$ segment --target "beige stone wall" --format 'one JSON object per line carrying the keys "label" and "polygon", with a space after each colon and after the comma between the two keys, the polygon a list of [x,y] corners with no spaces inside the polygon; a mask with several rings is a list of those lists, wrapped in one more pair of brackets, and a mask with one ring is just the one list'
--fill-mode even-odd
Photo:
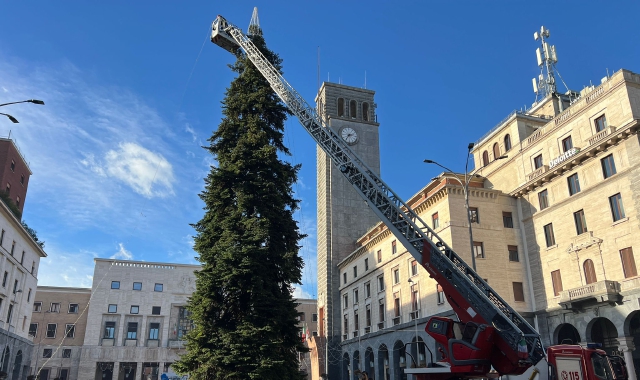
{"label": "beige stone wall", "polygon": [[[87,309],[91,293],[91,288],[70,288],[39,286],[33,300],[33,304],[41,304],[39,311],[34,310],[30,324],[37,324],[36,334],[32,336],[34,345],[31,361],[33,374],[37,368],[48,368],[51,374],[50,379],[60,374],[62,369],[67,369],[69,379],[76,379],[81,355],[81,347],[84,341],[87,319]],[[56,332],[53,338],[47,337],[47,328],[48,324],[56,324]],[[71,336],[65,336],[66,325],[75,325],[75,333]],[[51,312],[51,303],[60,304],[59,312]],[[51,358],[45,358],[43,354],[47,350],[51,350]],[[77,311],[70,310],[70,304],[77,304]],[[64,355],[68,349],[69,355]]]}

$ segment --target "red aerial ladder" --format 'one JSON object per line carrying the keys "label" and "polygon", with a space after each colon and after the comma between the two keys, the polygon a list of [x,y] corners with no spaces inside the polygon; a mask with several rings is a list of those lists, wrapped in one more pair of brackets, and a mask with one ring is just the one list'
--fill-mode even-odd
{"label": "red aerial ladder", "polygon": [[[297,117],[302,125],[376,214],[418,262],[423,266],[442,288],[460,323],[448,318],[432,317],[427,324],[426,332],[442,345],[441,360],[430,364],[425,368],[412,368],[404,371],[416,375],[419,380],[441,380],[459,378],[485,378],[491,376],[492,367],[499,375],[520,375],[544,358],[545,354],[539,335],[531,325],[510,306],[481,278],[385,183],[329,128],[325,126],[318,114],[272,65],[242,31],[219,15],[212,25],[211,41],[233,54],[241,49],[268,81],[275,92]],[[596,354],[604,357],[609,368],[613,368],[613,361],[625,363],[618,357],[609,359],[602,350],[582,349],[582,363],[592,362],[590,355]],[[593,377],[593,365],[581,372],[588,379],[607,379],[607,377]],[[565,379],[564,374],[552,380],[585,380],[580,377]],[[608,379],[627,380],[620,375]],[[578,350],[579,346],[556,346],[569,347]]]}

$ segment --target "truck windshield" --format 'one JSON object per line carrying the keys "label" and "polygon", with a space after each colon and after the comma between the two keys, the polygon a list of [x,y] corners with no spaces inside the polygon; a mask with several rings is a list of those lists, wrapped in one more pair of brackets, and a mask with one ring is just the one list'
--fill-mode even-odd
{"label": "truck windshield", "polygon": [[612,380],[613,378],[609,368],[607,358],[597,353],[593,353],[591,357],[592,362],[595,376],[600,379],[607,380]]}

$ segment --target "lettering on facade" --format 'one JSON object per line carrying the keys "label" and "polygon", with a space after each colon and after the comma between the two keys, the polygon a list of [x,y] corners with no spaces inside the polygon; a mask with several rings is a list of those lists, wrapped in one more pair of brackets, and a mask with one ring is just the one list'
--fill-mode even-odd
{"label": "lettering on facade", "polygon": [[578,148],[572,148],[566,152],[562,155],[550,161],[549,162],[549,168],[552,168],[558,164],[564,161],[578,153],[581,150]]}

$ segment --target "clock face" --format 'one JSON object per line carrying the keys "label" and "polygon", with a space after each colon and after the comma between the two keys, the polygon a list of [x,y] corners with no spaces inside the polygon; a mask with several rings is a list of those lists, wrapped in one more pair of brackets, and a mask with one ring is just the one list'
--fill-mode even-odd
{"label": "clock face", "polygon": [[358,139],[358,136],[356,132],[353,128],[350,127],[346,127],[341,130],[340,135],[341,137],[347,144],[352,145],[356,143]]}

